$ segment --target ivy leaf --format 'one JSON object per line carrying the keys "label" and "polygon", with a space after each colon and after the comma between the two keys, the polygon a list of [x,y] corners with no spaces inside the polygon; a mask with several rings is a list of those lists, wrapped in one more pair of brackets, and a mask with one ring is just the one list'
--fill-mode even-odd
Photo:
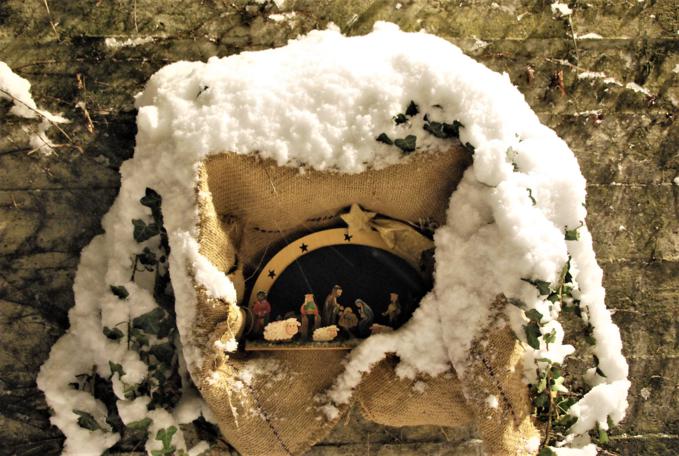
{"label": "ivy leaf", "polygon": [[157,307],[153,310],[133,319],[132,324],[133,327],[141,330],[148,334],[153,334],[160,338],[167,337],[173,326],[173,322],[167,317],[167,313],[161,307]]}
{"label": "ivy leaf", "polygon": [[102,429],[101,427],[94,418],[91,414],[83,410],[73,409],[72,412],[79,416],[77,422],[80,427],[93,431]]}
{"label": "ivy leaf", "polygon": [[393,121],[394,121],[396,125],[399,125],[407,122],[407,119],[405,115],[401,113],[400,113],[393,117]]}
{"label": "ivy leaf", "polygon": [[536,205],[536,201],[532,194],[532,189],[528,188],[527,189],[529,198],[531,201],[533,206],[535,206]]}
{"label": "ivy leaf", "polygon": [[135,219],[131,221],[134,226],[133,237],[138,242],[142,242],[160,233],[159,226],[155,223],[146,224],[143,220],[139,219]]}
{"label": "ivy leaf", "polygon": [[543,317],[543,316],[540,312],[535,309],[531,309],[525,312],[527,319],[528,317],[530,321],[533,321],[539,324],[539,323]]}
{"label": "ivy leaf", "polygon": [[527,339],[527,343],[534,349],[539,349],[540,347],[539,339],[538,339],[541,335],[540,329],[537,323],[532,320],[528,325],[524,325],[524,328]]}
{"label": "ivy leaf", "polygon": [[546,344],[553,343],[556,341],[556,331],[555,329],[551,329],[553,330],[549,333],[544,335],[543,338]]}
{"label": "ivy leaf", "polygon": [[440,122],[436,122],[434,121],[428,122],[423,125],[423,129],[436,137],[445,139],[446,138],[459,138],[459,128],[464,127],[463,124],[456,120],[451,124]]}
{"label": "ivy leaf", "polygon": [[388,145],[392,145],[394,143],[393,142],[386,133],[382,132],[376,139],[377,141]]}
{"label": "ivy leaf", "polygon": [[158,361],[168,365],[170,365],[174,356],[175,350],[173,345],[169,342],[167,343],[159,344],[151,346],[149,351]]}
{"label": "ivy leaf", "polygon": [[143,418],[143,419],[131,422],[126,425],[125,424],[126,429],[132,430],[135,431],[147,431],[152,421],[150,418],[147,417]]}
{"label": "ivy leaf", "polygon": [[550,294],[551,290],[551,283],[546,281],[540,280],[539,279],[535,280],[522,278],[522,280],[534,286],[538,289],[540,296],[545,296]]}
{"label": "ivy leaf", "polygon": [[580,236],[578,232],[579,228],[583,226],[582,221],[579,226],[573,229],[569,229],[565,226],[565,240],[570,241],[575,241],[579,240]]}
{"label": "ivy leaf", "polygon": [[405,115],[411,117],[416,115],[419,113],[419,109],[417,105],[411,100],[407,108],[406,107]]}
{"label": "ivy leaf", "polygon": [[609,443],[609,437],[607,431],[603,429],[599,428],[598,433],[598,442],[601,444],[605,444]]}
{"label": "ivy leaf", "polygon": [[547,447],[542,447],[544,448],[541,448],[538,454],[538,456],[557,456],[557,455],[551,448]]}
{"label": "ivy leaf", "polygon": [[130,335],[131,345],[133,349],[140,350],[144,346],[149,344],[149,339],[142,330],[134,327],[130,329]]}
{"label": "ivy leaf", "polygon": [[115,363],[109,360],[109,365],[111,372],[111,377],[117,372],[119,376],[119,379],[126,374],[125,373],[125,372],[122,365],[117,363]]}
{"label": "ivy leaf", "polygon": [[122,300],[126,299],[129,295],[129,293],[125,287],[123,286],[117,286],[111,285],[110,288],[111,292],[115,295],[120,299]]}
{"label": "ivy leaf", "polygon": [[591,324],[587,324],[585,328],[584,329],[584,335],[586,342],[590,345],[594,345],[596,344],[596,340],[593,336],[593,327]]}
{"label": "ivy leaf", "polygon": [[151,208],[152,210],[159,209],[162,201],[162,197],[156,191],[152,189],[147,187],[145,191],[145,196],[140,199],[140,203],[145,206]]}
{"label": "ivy leaf", "polygon": [[147,247],[145,247],[141,253],[137,255],[140,263],[145,266],[154,266],[159,262],[156,258],[156,254]]}
{"label": "ivy leaf", "polygon": [[104,334],[108,339],[116,341],[121,339],[124,336],[123,332],[119,329],[115,327],[111,329],[111,328],[105,326],[103,329]]}
{"label": "ivy leaf", "polygon": [[399,138],[394,141],[394,145],[401,149],[406,154],[410,153],[414,151],[416,147],[416,135],[409,135],[404,138]]}
{"label": "ivy leaf", "polygon": [[172,437],[176,432],[176,426],[171,426],[166,429],[159,429],[156,435],[156,440],[161,441],[164,447],[160,450],[152,450],[152,456],[161,456],[172,455],[176,451],[175,447],[171,443]]}

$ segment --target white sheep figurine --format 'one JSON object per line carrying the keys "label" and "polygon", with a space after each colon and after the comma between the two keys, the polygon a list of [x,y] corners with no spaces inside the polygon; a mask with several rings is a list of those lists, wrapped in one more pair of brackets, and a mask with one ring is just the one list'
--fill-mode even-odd
{"label": "white sheep figurine", "polygon": [[268,323],[264,329],[264,339],[268,341],[287,341],[292,339],[299,331],[301,324],[296,318],[287,318],[289,319]]}
{"label": "white sheep figurine", "polygon": [[313,341],[326,342],[334,340],[337,336],[339,332],[339,328],[335,325],[331,325],[329,326],[322,327],[314,330],[312,337]]}

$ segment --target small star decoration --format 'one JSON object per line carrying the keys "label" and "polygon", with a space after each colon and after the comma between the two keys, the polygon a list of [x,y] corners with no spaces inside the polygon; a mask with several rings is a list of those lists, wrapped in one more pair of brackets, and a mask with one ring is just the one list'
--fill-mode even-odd
{"label": "small star decoration", "polygon": [[353,236],[347,232],[347,233],[344,234],[344,240],[348,242],[351,242],[351,240]]}
{"label": "small star decoration", "polygon": [[376,213],[364,211],[361,208],[358,204],[353,204],[349,212],[340,216],[351,230],[358,231],[365,230],[370,232],[370,222],[375,217]]}
{"label": "small star decoration", "polygon": [[308,245],[304,243],[303,242],[300,246],[300,250],[303,252],[308,252]]}
{"label": "small star decoration", "polygon": [[269,270],[268,274],[268,278],[269,277],[273,279],[276,275],[275,271],[273,270]]}

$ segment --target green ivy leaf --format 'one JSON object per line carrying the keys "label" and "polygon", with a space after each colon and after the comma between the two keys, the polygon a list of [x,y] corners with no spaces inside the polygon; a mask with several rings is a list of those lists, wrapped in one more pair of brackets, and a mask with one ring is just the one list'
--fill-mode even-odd
{"label": "green ivy leaf", "polygon": [[411,100],[407,108],[406,107],[405,115],[411,117],[415,116],[419,113],[419,109],[417,105]]}
{"label": "green ivy leaf", "polygon": [[546,344],[553,343],[556,341],[556,331],[555,329],[551,329],[553,330],[549,333],[544,335],[543,338],[546,343]]}
{"label": "green ivy leaf", "polygon": [[172,438],[177,430],[175,426],[171,426],[166,429],[159,429],[156,435],[156,440],[161,441],[164,447],[160,450],[152,450],[152,456],[170,456],[177,450],[171,443]]}
{"label": "green ivy leaf", "polygon": [[133,327],[141,330],[148,334],[153,334],[160,338],[167,337],[173,327],[173,324],[166,311],[159,307],[153,308],[153,310],[133,319],[132,324]]}
{"label": "green ivy leaf", "polygon": [[535,280],[523,278],[520,280],[522,280],[534,286],[538,289],[540,296],[545,296],[551,294],[551,283],[549,282],[537,279]]}
{"label": "green ivy leaf", "polygon": [[124,300],[125,299],[129,296],[129,292],[127,290],[124,286],[117,286],[111,285],[110,288],[111,292],[120,299]]}
{"label": "green ivy leaf", "polygon": [[582,226],[582,222],[577,228],[571,229],[565,228],[565,240],[570,241],[575,241],[579,240],[580,237],[578,229]]}
{"label": "green ivy leaf", "polygon": [[532,189],[528,188],[527,189],[529,198],[531,201],[533,206],[535,206],[536,205],[536,201],[532,194]]}
{"label": "green ivy leaf", "polygon": [[406,154],[413,152],[416,148],[416,135],[409,135],[404,138],[399,138],[394,141],[394,145],[401,149]]}
{"label": "green ivy leaf", "polygon": [[161,208],[162,197],[154,190],[150,188],[146,188],[145,192],[145,196],[140,199],[140,203],[145,206],[151,208],[152,210]]}
{"label": "green ivy leaf", "polygon": [[407,119],[405,115],[401,113],[400,113],[393,117],[393,121],[394,121],[396,125],[399,125],[407,122]]}
{"label": "green ivy leaf", "polygon": [[540,329],[537,323],[532,320],[528,325],[524,325],[524,328],[527,339],[527,343],[534,349],[539,349],[540,347],[539,339],[538,339],[541,335]]}
{"label": "green ivy leaf", "polygon": [[149,345],[149,339],[142,330],[134,327],[130,329],[130,336],[131,344],[134,349],[138,350],[145,346]]}
{"label": "green ivy leaf", "polygon": [[133,219],[132,223],[134,227],[133,235],[134,239],[138,242],[143,242],[160,233],[159,226],[155,223],[146,224],[143,220],[139,219]]}
{"label": "green ivy leaf", "polygon": [[116,341],[119,340],[123,337],[124,337],[124,333],[119,329],[115,327],[111,329],[111,328],[105,326],[103,329],[103,333],[108,339]]}
{"label": "green ivy leaf", "polygon": [[141,253],[136,255],[140,263],[145,266],[154,266],[159,262],[156,258],[156,254],[147,247],[145,247]]}
{"label": "green ivy leaf", "polygon": [[126,429],[132,430],[135,431],[146,431],[152,422],[153,421],[149,418],[147,417],[143,418],[143,419],[131,422],[126,425],[125,424]]}
{"label": "green ivy leaf", "polygon": [[541,448],[538,454],[538,456],[557,456],[556,454],[551,448],[547,447],[542,447],[544,448]]}
{"label": "green ivy leaf", "polygon": [[540,312],[535,309],[531,309],[525,312],[527,318],[531,321],[533,321],[539,324],[540,321],[542,320],[543,316]]}
{"label": "green ivy leaf", "polygon": [[381,142],[388,145],[392,145],[394,143],[393,142],[386,133],[380,133],[380,135],[375,139],[379,142]]}
{"label": "green ivy leaf", "polygon": [[436,122],[434,121],[428,122],[423,125],[423,129],[431,134],[436,137],[444,139],[447,138],[459,138],[459,128],[464,126],[459,121],[455,120],[452,124],[441,122]]}
{"label": "green ivy leaf", "polygon": [[117,363],[115,363],[109,360],[109,365],[111,372],[111,378],[116,372],[119,374],[119,378],[123,378],[121,377],[125,375],[125,372],[122,365]]}
{"label": "green ivy leaf", "polygon": [[603,445],[609,443],[609,437],[607,431],[603,429],[599,428],[598,433],[598,442]]}
{"label": "green ivy leaf", "polygon": [[158,361],[167,365],[170,365],[174,356],[175,350],[174,346],[169,342],[167,343],[159,344],[151,346],[149,351]]}
{"label": "green ivy leaf", "polygon": [[91,414],[83,410],[73,409],[72,412],[79,416],[77,423],[80,427],[93,431],[103,429],[97,422]]}

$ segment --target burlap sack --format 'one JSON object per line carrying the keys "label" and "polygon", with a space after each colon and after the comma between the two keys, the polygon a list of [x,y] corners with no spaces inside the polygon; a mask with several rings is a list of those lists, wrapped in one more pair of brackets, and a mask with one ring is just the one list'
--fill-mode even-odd
{"label": "burlap sack", "polygon": [[[336,223],[340,212],[355,202],[368,210],[398,219],[437,225],[444,223],[448,201],[470,160],[467,150],[458,146],[445,151],[417,153],[396,165],[355,175],[313,171],[302,172],[251,156],[224,154],[213,156],[201,165],[197,199],[200,214],[199,241],[201,253],[236,283],[239,305],[243,299],[245,278],[263,265],[263,257],[298,237]],[[325,437],[348,408],[343,408],[334,420],[319,418],[320,395],[330,387],[342,370],[343,351],[293,351],[241,352],[227,356],[213,342],[220,340],[224,342],[242,331],[243,317],[237,306],[211,299],[197,286],[198,302],[196,330],[205,361],[202,370],[194,374],[201,392],[219,420],[219,427],[228,441],[244,455],[299,455]],[[471,372],[462,382],[453,374],[423,380],[427,385],[422,392],[415,394],[412,381],[399,380],[394,373],[395,360],[388,359],[379,364],[366,376],[354,395],[366,417],[376,422],[396,426],[432,424],[453,427],[464,425],[475,419],[490,454],[527,454],[525,440],[536,432],[528,417],[530,411],[526,388],[516,376],[519,346],[510,330],[489,331],[485,349],[471,355]],[[485,405],[489,393],[500,398],[500,406],[492,410]]]}

